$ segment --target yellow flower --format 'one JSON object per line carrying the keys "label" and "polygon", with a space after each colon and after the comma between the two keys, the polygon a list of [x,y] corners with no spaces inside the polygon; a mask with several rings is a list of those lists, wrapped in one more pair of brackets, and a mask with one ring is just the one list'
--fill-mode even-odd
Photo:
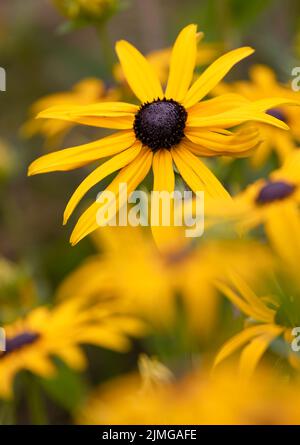
{"label": "yellow flower", "polygon": [[280,213],[281,209],[288,203],[292,203],[296,208],[300,201],[300,154],[297,150],[289,156],[282,167],[270,173],[268,179],[260,179],[250,185],[243,191],[236,195],[231,202],[227,202],[220,200],[210,204],[206,207],[206,212],[208,219],[215,221],[230,220],[235,222],[242,231],[249,230],[263,224],[265,226],[275,222],[274,216],[274,212]]}
{"label": "yellow flower", "polygon": [[283,335],[288,345],[289,350],[288,355],[290,362],[299,367],[300,361],[291,348],[292,328],[299,325],[300,318],[299,307],[299,302],[291,300],[288,306],[280,295],[270,295],[258,297],[250,286],[235,272],[230,272],[228,280],[218,281],[217,286],[220,291],[237,307],[246,315],[250,318],[251,324],[233,337],[224,344],[215,359],[215,366],[234,353],[238,350],[242,349],[239,366],[239,371],[242,378],[248,380],[254,371],[259,361],[270,345],[277,338]]}
{"label": "yellow flower", "polygon": [[[59,170],[70,170],[109,156],[114,156],[102,164],[85,179],[76,190],[68,204],[64,216],[65,224],[78,203],[90,188],[115,171],[121,170],[107,188],[114,200],[121,200],[119,184],[126,183],[129,195],[142,182],[152,167],[154,175],[154,190],[174,191],[175,181],[173,161],[184,180],[193,191],[205,191],[207,197],[229,197],[227,192],[198,156],[217,156],[226,154],[234,157],[245,155],[259,144],[257,129],[233,131],[227,129],[251,121],[258,121],[285,129],[289,128],[284,122],[264,112],[278,106],[287,100],[272,98],[251,102],[239,96],[233,95],[225,95],[209,100],[202,100],[219,82],[236,63],[253,53],[253,48],[245,47],[234,50],[222,56],[206,69],[190,87],[193,76],[197,52],[197,32],[196,25],[189,25],[180,32],[172,51],[169,76],[165,92],[162,88],[154,69],[136,48],[126,41],[117,42],[116,49],[125,76],[130,87],[140,101],[141,106],[120,102],[101,103],[85,106],[70,106],[53,108],[40,113],[40,117],[58,119],[99,127],[118,129],[117,133],[92,143],[63,150],[41,157],[32,163],[29,168],[29,175]],[[74,245],[101,225],[96,216],[100,207],[103,212],[111,207],[112,203],[110,199],[103,205],[97,201],[87,209],[77,223],[69,241]]]}
{"label": "yellow flower", "polygon": [[62,120],[50,119],[38,120],[34,118],[38,113],[47,108],[55,106],[70,106],[85,105],[94,103],[100,100],[109,101],[118,99],[118,95],[117,91],[111,88],[107,89],[102,81],[95,78],[88,78],[76,83],[70,91],[61,92],[48,95],[39,99],[31,107],[30,112],[31,118],[21,127],[21,135],[26,138],[39,134],[46,138],[47,147],[52,147],[62,142],[62,140],[66,135],[75,125],[74,123]]}
{"label": "yellow flower", "polygon": [[137,320],[128,316],[118,314],[117,310],[102,302],[93,305],[77,300],[70,300],[51,309],[42,306],[32,310],[26,317],[4,326],[6,337],[6,351],[0,354],[0,397],[5,398],[12,396],[13,381],[17,373],[22,370],[26,370],[43,377],[51,377],[55,372],[55,367],[51,357],[55,356],[60,358],[72,368],[80,371],[86,366],[85,357],[79,345],[84,343],[96,345],[118,351],[126,351],[129,346],[128,335],[140,335],[143,331],[143,325]]}
{"label": "yellow flower", "polygon": [[[261,136],[263,141],[257,150],[250,159],[254,166],[258,167],[263,165],[272,151],[275,151],[281,164],[295,147],[295,140],[299,142],[300,138],[299,122],[300,118],[300,108],[282,105],[270,108],[267,112],[271,115],[285,122],[290,128],[289,132],[283,131],[279,128],[268,126],[263,123],[258,124]],[[240,81],[229,84],[221,84],[216,89],[216,94],[221,94],[233,92],[239,94],[252,101],[266,99],[274,97],[284,97],[288,100],[299,100],[299,93],[292,90],[290,85],[281,84],[276,78],[274,73],[269,67],[262,65],[255,65],[249,70],[250,81]]]}
{"label": "yellow flower", "polygon": [[[214,280],[224,275],[225,269],[234,265],[250,279],[258,275],[260,270],[270,267],[272,260],[268,251],[258,244],[228,240],[211,241],[195,245],[179,240],[171,228],[169,243],[164,245],[164,251],[158,251],[149,232],[138,227],[106,227],[95,232],[94,238],[100,254],[92,256],[67,277],[58,290],[57,299],[63,300],[76,293],[80,299],[100,298],[104,294],[113,295],[117,300],[120,310],[135,314],[147,320],[155,330],[168,329],[176,323],[178,297],[182,303],[183,311],[187,320],[186,335],[197,336],[204,344],[216,330],[219,313],[219,297],[214,285]],[[258,260],[254,263],[249,256],[249,249]]]}
{"label": "yellow flower", "polygon": [[148,390],[143,390],[143,378],[136,373],[130,374],[116,378],[104,384],[92,392],[86,403],[82,406],[76,420],[78,424],[113,425],[159,424],[174,425],[228,424],[232,425],[243,424],[299,424],[300,420],[299,405],[300,388],[298,379],[288,382],[270,368],[264,368],[247,384],[236,378],[235,369],[231,366],[212,375],[204,370],[196,370],[168,383],[148,387]]}

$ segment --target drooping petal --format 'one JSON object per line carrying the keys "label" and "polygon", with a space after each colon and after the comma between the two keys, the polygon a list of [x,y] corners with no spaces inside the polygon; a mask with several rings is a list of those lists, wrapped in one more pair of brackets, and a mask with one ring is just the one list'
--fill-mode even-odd
{"label": "drooping petal", "polygon": [[135,141],[135,134],[131,131],[121,131],[97,141],[47,154],[33,161],[28,170],[28,176],[54,171],[68,171],[82,166],[99,159],[117,154],[133,145]]}
{"label": "drooping petal", "polygon": [[173,99],[179,102],[183,101],[185,97],[192,80],[196,61],[197,49],[197,25],[192,24],[185,27],[179,34],[174,45],[172,52],[170,66],[169,76],[165,95],[167,99]]}
{"label": "drooping petal", "polygon": [[138,142],[133,145],[133,146],[110,159],[96,169],[82,181],[78,188],[77,188],[67,204],[64,214],[64,219],[63,224],[66,224],[69,218],[73,212],[78,203],[87,192],[90,189],[106,177],[116,171],[124,167],[134,160],[139,153],[141,149],[141,144]]}
{"label": "drooping petal", "polygon": [[244,348],[241,354],[239,368],[240,375],[244,380],[248,380],[252,375],[259,361],[269,346],[273,341],[277,337],[283,332],[283,328],[275,325],[271,328],[267,329],[265,333],[254,339]]}
{"label": "drooping petal", "polygon": [[[248,121],[256,121],[272,125],[279,128],[286,130],[290,128],[282,121],[264,112],[265,111],[287,103],[292,103],[289,100],[281,98],[273,98],[269,99],[264,99],[252,102],[248,102],[240,107],[207,117],[201,116],[196,117],[196,115],[188,116],[187,125],[187,129],[190,127],[212,127],[229,128]],[[292,105],[299,104],[295,100]]]}
{"label": "drooping petal", "polygon": [[267,333],[268,332],[274,332],[274,324],[259,324],[261,325],[256,325],[245,329],[230,339],[223,345],[221,349],[218,353],[214,361],[214,366],[216,366],[228,357],[234,353],[244,345],[256,337]]}
{"label": "drooping petal", "polygon": [[209,66],[199,78],[197,79],[188,92],[183,103],[186,108],[192,107],[194,105],[207,95],[222,79],[230,70],[233,66],[241,60],[250,55],[255,51],[249,47],[242,47],[229,52],[219,58]]}
{"label": "drooping petal", "polygon": [[251,102],[239,94],[231,93],[227,94],[223,94],[213,98],[201,101],[189,109],[188,112],[189,116],[193,117],[209,116],[213,115],[236,108],[240,107],[246,104]]}
{"label": "drooping petal", "polygon": [[219,290],[221,292],[237,307],[246,315],[252,318],[257,321],[264,322],[272,322],[273,320],[274,313],[270,312],[269,314],[266,308],[260,309],[262,308],[255,306],[257,305],[252,305],[247,301],[235,290],[225,283],[218,281],[216,284],[216,286]]}
{"label": "drooping petal", "polygon": [[171,150],[172,157],[182,177],[195,193],[198,191],[203,191],[208,194],[212,198],[217,198],[230,199],[230,195],[228,193],[218,180],[202,161],[201,161],[184,147],[182,145]]}
{"label": "drooping petal", "polygon": [[116,43],[116,51],[122,67],[124,74],[129,85],[133,92],[142,103],[149,101],[150,102],[157,98],[163,98],[163,91],[159,80],[154,69],[142,54],[132,45],[126,41],[122,40]]}
{"label": "drooping petal", "polygon": [[[105,205],[105,209],[109,209],[116,204],[117,207],[120,199],[120,193],[119,186],[122,182],[127,184],[127,191],[129,195],[142,181],[148,173],[151,167],[152,161],[152,151],[147,148],[143,148],[139,155],[135,159],[135,160],[121,170],[117,176],[107,188],[106,190],[113,192],[117,198],[113,201],[109,200]],[[97,221],[97,211],[104,205],[96,202],[85,211],[78,221],[72,233],[70,241],[72,245],[77,244],[80,240],[93,231],[99,228],[99,225]]]}
{"label": "drooping petal", "polygon": [[129,129],[133,127],[134,115],[139,109],[136,105],[120,102],[103,102],[94,104],[79,106],[61,106],[48,108],[37,115],[37,118],[41,118],[61,120],[68,121],[80,124],[104,128],[121,129]]}
{"label": "drooping petal", "polygon": [[169,150],[165,149],[161,149],[154,154],[153,159],[153,167],[154,181],[153,190],[158,191],[164,191],[173,192],[175,184],[175,179],[173,167],[173,162],[172,157]]}
{"label": "drooping petal", "polygon": [[242,152],[248,152],[251,150],[256,148],[260,142],[260,135],[258,130],[254,127],[243,128],[236,132],[231,132],[225,135],[218,132],[210,131],[195,127],[189,127],[185,133],[187,138],[194,143],[209,150],[218,154],[231,154],[233,155]]}
{"label": "drooping petal", "polygon": [[[169,225],[164,225],[163,205],[157,207],[153,205],[151,207],[151,229],[154,240],[159,250],[164,253],[168,252],[172,248],[174,248],[181,240],[178,239],[179,232],[178,228],[173,227],[174,203],[170,196],[170,206]],[[174,191],[175,183],[175,176],[173,166],[173,160],[170,151],[166,149],[161,149],[154,154],[153,159],[153,172],[154,178],[153,191],[166,192],[170,193]],[[157,213],[154,218],[154,212],[158,212]]]}

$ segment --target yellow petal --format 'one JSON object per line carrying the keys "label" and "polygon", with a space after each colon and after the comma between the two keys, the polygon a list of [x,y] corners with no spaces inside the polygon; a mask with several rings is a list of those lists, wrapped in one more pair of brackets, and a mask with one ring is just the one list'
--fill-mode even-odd
{"label": "yellow petal", "polygon": [[60,357],[68,366],[76,370],[81,371],[85,369],[87,365],[87,361],[84,354],[79,347],[75,346],[68,346],[67,348],[61,349],[58,348],[56,355]]}
{"label": "yellow petal", "polygon": [[28,170],[28,176],[54,171],[65,171],[77,168],[99,159],[117,154],[118,153],[133,145],[135,141],[135,136],[133,131],[121,131],[97,141],[47,154],[33,161]]}
{"label": "yellow petal", "polygon": [[240,375],[243,379],[248,380],[252,375],[259,361],[272,341],[282,333],[283,329],[274,325],[272,330],[270,327],[266,333],[261,335],[250,342],[243,350],[241,354],[239,369]]}
{"label": "yellow petal", "polygon": [[253,326],[243,330],[225,343],[217,355],[214,361],[214,366],[216,366],[221,362],[234,353],[244,345],[254,338],[260,335],[264,334],[268,332],[273,332],[274,328],[274,325],[261,324],[259,325]]}
{"label": "yellow petal", "polygon": [[192,24],[185,27],[179,34],[177,38],[172,51],[169,76],[165,96],[169,99],[171,98],[177,101],[181,102],[185,97],[192,80],[196,61],[197,49],[197,25]]}
{"label": "yellow petal", "polygon": [[231,154],[234,155],[237,153],[250,151],[256,148],[260,142],[260,138],[259,131],[254,127],[243,128],[236,132],[231,132],[226,135],[217,132],[209,131],[196,127],[192,127],[187,129],[185,133],[187,138],[194,143],[213,151],[217,155]]}
{"label": "yellow petal", "polygon": [[133,127],[134,116],[138,109],[136,105],[120,102],[103,102],[89,105],[77,106],[64,106],[52,107],[43,111],[38,114],[37,118],[41,118],[61,120],[87,125],[105,128],[120,129],[129,129]]}
{"label": "yellow petal", "polygon": [[237,94],[231,93],[227,94],[223,94],[213,98],[206,100],[201,101],[189,109],[188,112],[189,116],[199,117],[204,116],[209,116],[221,113],[228,110],[240,107],[246,104],[251,102],[244,97]]}
{"label": "yellow petal", "polygon": [[120,169],[124,167],[134,160],[139,153],[141,149],[141,145],[138,141],[130,148],[120,153],[101,165],[96,169],[89,175],[81,183],[72,196],[69,201],[66,207],[64,214],[64,219],[63,224],[66,224],[70,216],[73,212],[78,203],[87,192],[91,188],[102,180],[109,175]]}
{"label": "yellow petal", "polygon": [[222,282],[218,281],[216,284],[216,286],[219,290],[221,292],[237,307],[245,314],[250,317],[257,321],[264,322],[272,322],[274,313],[270,314],[266,314],[264,310],[260,310],[260,308],[255,305],[252,305],[247,302],[234,290],[226,284]]}
{"label": "yellow petal", "polygon": [[267,214],[267,218],[265,224],[266,233],[274,249],[277,253],[284,261],[289,268],[294,271],[299,271],[300,253],[300,227],[299,210],[296,203],[288,201],[269,207]]}
{"label": "yellow petal", "polygon": [[230,70],[233,66],[241,60],[253,53],[255,51],[249,47],[242,47],[229,52],[219,58],[209,66],[199,78],[197,79],[188,92],[183,103],[186,108],[193,106],[209,93],[222,79]]}
{"label": "yellow petal", "polygon": [[173,162],[171,154],[169,150],[165,149],[161,149],[155,153],[153,157],[153,167],[154,181],[153,190],[160,191],[166,191],[171,192],[174,190],[175,182],[175,177],[173,167]]}
{"label": "yellow petal", "polygon": [[205,164],[196,157],[183,146],[180,146],[172,149],[171,153],[175,163],[180,173],[185,181],[195,193],[198,191],[203,191],[213,198],[219,198],[230,199],[230,195],[228,193],[211,171],[205,166]]}
{"label": "yellow petal", "polygon": [[[144,147],[140,153],[132,163],[122,169],[117,176],[107,188],[106,190],[115,193],[116,199],[116,205],[118,208],[119,192],[119,183],[127,183],[127,190],[129,194],[139,185],[148,173],[151,167],[152,161],[152,151]],[[80,240],[93,231],[99,228],[97,221],[97,213],[101,206],[102,205],[96,202],[90,206],[79,219],[72,233],[70,241],[72,245],[77,244]],[[105,206],[106,209],[111,208],[111,206],[115,204],[114,202],[108,202]]]}
{"label": "yellow petal", "polygon": [[[153,190],[161,192],[165,191],[170,193],[174,191],[175,183],[175,176],[173,168],[173,160],[170,151],[166,149],[161,149],[154,154],[153,159],[153,169],[154,179]],[[169,247],[176,243],[176,234],[173,227],[171,227],[172,223],[172,213],[174,210],[174,203],[171,199],[170,206],[170,225],[163,225],[162,206],[157,211],[161,213],[158,216],[158,224],[151,225],[151,229],[154,240],[158,248],[163,252],[167,251]]]}
{"label": "yellow petal", "polygon": [[187,124],[187,130],[191,127],[214,127],[227,128],[235,126],[248,121],[254,121],[266,123],[285,130],[289,128],[284,122],[264,112],[270,109],[287,103],[288,99],[276,98],[271,99],[264,99],[252,102],[248,102],[240,107],[217,114],[205,117],[193,115],[188,117]]}
{"label": "yellow petal", "polygon": [[143,103],[148,101],[150,102],[157,98],[163,98],[163,91],[159,80],[154,69],[142,54],[132,45],[126,41],[122,40],[116,43],[116,51],[120,61],[126,79],[130,87],[139,100]]}
{"label": "yellow petal", "polygon": [[275,311],[269,308],[263,303],[262,299],[257,296],[254,292],[243,279],[242,277],[233,271],[230,271],[230,280],[238,291],[251,307],[260,312],[264,318],[260,320],[271,323],[274,319]]}

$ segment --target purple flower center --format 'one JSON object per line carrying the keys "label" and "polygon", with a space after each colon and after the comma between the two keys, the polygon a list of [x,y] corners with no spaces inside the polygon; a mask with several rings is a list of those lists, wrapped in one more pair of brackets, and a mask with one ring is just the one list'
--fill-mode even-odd
{"label": "purple flower center", "polygon": [[274,109],[268,109],[266,113],[286,123],[287,121],[287,119],[285,115],[281,110],[277,108],[272,108]]}
{"label": "purple flower center", "polygon": [[158,99],[150,103],[146,103],[141,106],[135,117],[134,126],[135,136],[145,145],[146,145],[154,151],[163,148],[169,149],[179,143],[184,136],[184,132],[187,116],[187,112],[183,106],[174,100],[165,98],[163,99]]}
{"label": "purple flower center", "polygon": [[265,204],[273,202],[278,200],[282,200],[288,197],[293,193],[295,189],[295,185],[282,181],[271,181],[264,185],[261,189],[258,194],[256,198],[256,203],[261,204]]}
{"label": "purple flower center", "polygon": [[26,331],[20,334],[19,334],[14,337],[6,339],[6,350],[0,355],[0,359],[5,356],[24,347],[33,343],[40,337],[40,334],[32,332]]}

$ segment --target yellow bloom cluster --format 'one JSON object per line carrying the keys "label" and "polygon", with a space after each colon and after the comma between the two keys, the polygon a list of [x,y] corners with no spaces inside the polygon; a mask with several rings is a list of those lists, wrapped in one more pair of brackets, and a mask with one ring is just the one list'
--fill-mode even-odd
{"label": "yellow bloom cluster", "polygon": [[[0,296],[4,314],[1,319],[6,337],[6,350],[0,353],[0,398],[14,398],[15,378],[20,371],[27,371],[47,381],[59,372],[57,358],[75,372],[81,373],[89,366],[83,344],[127,354],[134,343],[132,355],[139,369],[116,376],[109,368],[109,381],[91,387],[90,395],[73,409],[74,422],[88,424],[299,424],[300,368],[300,290],[299,268],[300,256],[300,153],[298,149],[300,106],[298,94],[279,82],[270,68],[262,65],[251,65],[248,80],[226,83],[223,78],[239,62],[253,54],[254,50],[247,46],[232,50],[220,56],[221,45],[202,45],[203,36],[192,23],[181,30],[173,46],[144,56],[129,42],[122,40],[115,45],[119,63],[113,70],[116,85],[108,87],[104,81],[91,78],[79,82],[69,91],[48,95],[35,103],[22,130],[24,137],[42,135],[52,147],[70,138],[70,131],[77,125],[89,126],[98,135],[96,140],[45,154],[30,164],[28,175],[71,170],[96,164],[69,199],[64,214],[65,225],[84,196],[97,185],[121,201],[120,184],[125,183],[129,194],[139,188],[148,196],[152,192],[192,191],[189,203],[193,213],[198,192],[205,192],[204,237],[187,238],[183,228],[173,222],[168,227],[116,225],[99,227],[99,210],[109,214],[113,206],[113,197],[103,203],[99,197],[82,213],[69,239],[73,245],[87,237],[93,252],[67,274],[54,291],[51,304],[44,304],[42,287],[29,280],[17,281],[16,266],[0,257]],[[54,1],[69,18],[96,16],[114,1]],[[19,310],[7,300],[8,290],[18,296]]]}

